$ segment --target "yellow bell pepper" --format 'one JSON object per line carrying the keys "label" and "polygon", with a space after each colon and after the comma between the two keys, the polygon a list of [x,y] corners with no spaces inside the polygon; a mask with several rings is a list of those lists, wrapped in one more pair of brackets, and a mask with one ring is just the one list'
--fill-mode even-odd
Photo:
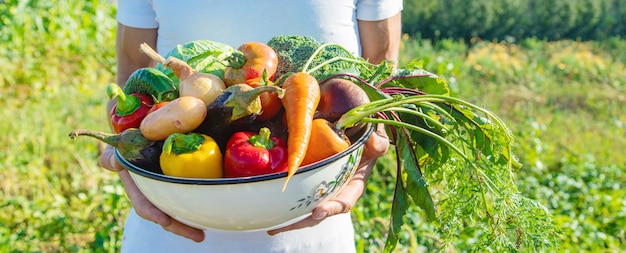
{"label": "yellow bell pepper", "polygon": [[163,151],[160,156],[160,164],[164,175],[189,178],[219,178],[223,177],[223,156],[217,144],[212,137],[203,134],[193,133],[186,134],[174,133],[169,136],[165,141],[163,147]]}

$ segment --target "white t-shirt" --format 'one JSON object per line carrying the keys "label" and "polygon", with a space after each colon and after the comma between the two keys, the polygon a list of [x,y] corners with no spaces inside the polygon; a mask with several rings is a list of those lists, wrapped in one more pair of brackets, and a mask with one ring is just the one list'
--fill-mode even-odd
{"label": "white t-shirt", "polygon": [[161,226],[139,217],[132,209],[125,223],[121,252],[126,253],[193,253],[197,252],[208,253],[278,253],[288,253],[292,252],[299,253],[355,253],[354,231],[350,214],[335,215],[327,218],[321,223],[313,227],[285,232],[272,236],[268,235],[265,230],[244,231],[205,230],[205,239],[200,244],[164,230]]}
{"label": "white t-shirt", "polygon": [[164,55],[177,45],[199,39],[206,39],[221,42],[236,48],[245,42],[253,41],[266,42],[275,35],[287,34],[312,36],[319,41],[337,43],[357,54],[360,52],[356,20],[382,20],[397,14],[402,8],[402,0],[227,0],[200,1],[194,0],[176,1],[160,0],[118,0],[117,20],[127,26],[141,28],[158,28],[157,50]]}
{"label": "white t-shirt", "polygon": [[[212,0],[191,0],[177,1],[155,0],[118,0],[117,20],[127,26],[139,28],[158,28],[157,51],[164,55],[176,46],[193,40],[204,39],[225,43],[235,48],[246,42],[253,41],[266,42],[276,35],[304,35],[311,36],[321,42],[338,43],[360,56],[357,20],[381,20],[393,16],[402,10],[402,0]],[[265,231],[241,232],[214,230],[205,230],[205,241],[197,243],[164,230],[159,226],[138,216],[135,212],[131,211],[126,222],[121,252],[218,252],[222,253],[235,252],[332,252],[345,253],[354,252],[354,232],[350,214],[335,215],[326,219],[319,225],[309,228],[281,233],[275,236],[268,236]]]}

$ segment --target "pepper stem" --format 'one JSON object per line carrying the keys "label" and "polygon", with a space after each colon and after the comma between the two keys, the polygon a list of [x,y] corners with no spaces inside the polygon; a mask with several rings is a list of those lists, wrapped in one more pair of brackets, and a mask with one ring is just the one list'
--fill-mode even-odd
{"label": "pepper stem", "polygon": [[162,153],[168,154],[173,153],[177,155],[188,153],[192,153],[200,149],[201,145],[204,143],[205,139],[201,134],[197,133],[181,134],[183,133],[173,133],[166,139],[163,145]]}
{"label": "pepper stem", "polygon": [[141,105],[141,101],[138,97],[128,95],[124,92],[120,86],[114,83],[112,83],[107,86],[107,93],[110,99],[117,99],[117,103],[115,113],[118,116],[126,116],[131,114],[135,112]]}
{"label": "pepper stem", "polygon": [[264,127],[260,129],[259,134],[250,137],[249,142],[254,146],[259,148],[263,148],[268,150],[272,148],[276,144],[269,138],[271,137],[271,133],[269,129],[270,128]]}

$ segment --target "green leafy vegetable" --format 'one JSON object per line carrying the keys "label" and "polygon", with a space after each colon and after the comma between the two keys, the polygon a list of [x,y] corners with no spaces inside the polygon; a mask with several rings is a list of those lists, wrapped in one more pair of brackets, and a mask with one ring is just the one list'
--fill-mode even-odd
{"label": "green leafy vegetable", "polygon": [[[184,61],[189,65],[193,67],[195,71],[202,73],[210,73],[222,78],[224,77],[224,72],[228,62],[227,62],[234,50],[231,46],[218,42],[207,40],[196,40],[188,42],[173,49],[166,55],[163,57],[166,59],[171,56]],[[180,81],[178,79],[171,69],[166,67],[159,63],[155,68],[161,71],[177,83]]]}
{"label": "green leafy vegetable", "polygon": [[[321,43],[309,36],[283,35],[273,37],[266,44],[275,50],[279,61],[276,76],[280,77],[289,72],[307,72],[319,80],[323,80],[332,75],[340,73],[349,73],[355,75],[368,75],[376,66],[367,63],[364,59],[357,57],[351,52],[337,44],[327,43]],[[313,69],[307,69],[311,66],[315,66]],[[353,64],[357,62],[360,64]]]}
{"label": "green leafy vegetable", "polygon": [[[336,54],[332,57],[318,58],[326,47],[340,47],[334,44],[321,44],[298,70],[317,74],[321,78],[350,78],[364,89],[372,102],[357,107],[346,113],[336,122],[337,131],[362,123],[381,123],[386,125],[391,141],[395,147],[397,167],[397,176],[385,252],[392,252],[399,240],[398,233],[404,223],[403,218],[411,204],[422,209],[427,220],[434,222],[442,234],[444,250],[464,228],[473,231],[477,241],[473,245],[477,251],[499,251],[538,250],[555,247],[557,230],[550,214],[540,203],[520,195],[515,183],[514,172],[522,165],[517,162],[513,153],[514,137],[503,121],[496,115],[488,110],[451,96],[445,80],[420,68],[419,62],[414,62],[403,68],[395,69],[387,61],[375,66],[358,57]],[[436,187],[436,193],[430,193],[431,187]]]}

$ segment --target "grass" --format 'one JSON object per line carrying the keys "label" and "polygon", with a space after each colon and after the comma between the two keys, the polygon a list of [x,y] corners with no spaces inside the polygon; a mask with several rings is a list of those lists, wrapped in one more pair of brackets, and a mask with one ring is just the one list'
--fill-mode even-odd
{"label": "grass", "polygon": [[[96,142],[85,139],[70,140],[66,135],[74,128],[84,128],[107,131],[104,115],[106,95],[104,86],[114,80],[114,7],[102,1],[14,1],[0,2],[0,64],[0,118],[0,143],[4,144],[0,149],[0,225],[0,252],[119,252],[123,222],[130,206],[116,175],[99,168],[95,162],[100,148]],[[446,78],[455,95],[496,112],[514,132],[517,139],[516,152],[524,166],[516,173],[519,189],[524,195],[541,201],[549,209],[562,232],[560,249],[564,252],[618,252],[626,246],[626,189],[626,158],[622,154],[626,147],[626,41],[618,38],[599,42],[562,41],[554,42],[526,39],[517,44],[482,41],[475,41],[470,45],[451,40],[436,42],[403,38],[401,63],[420,58],[426,69]],[[384,156],[366,187],[368,191],[353,210],[357,232],[357,246],[361,252],[379,252],[384,245],[391,199],[393,171],[386,165],[392,157]],[[442,248],[441,237],[434,224],[424,222],[419,209],[414,208],[408,213],[398,252],[430,251]],[[466,251],[473,239],[462,233],[447,250]]]}

